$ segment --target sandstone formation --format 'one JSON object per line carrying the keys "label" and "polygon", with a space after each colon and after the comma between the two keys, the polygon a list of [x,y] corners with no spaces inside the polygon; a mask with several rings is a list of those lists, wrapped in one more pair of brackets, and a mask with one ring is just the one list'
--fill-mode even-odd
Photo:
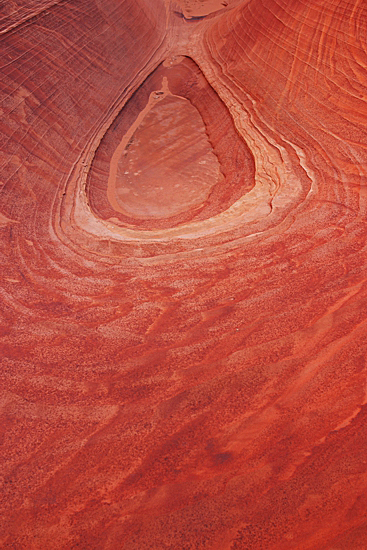
{"label": "sandstone formation", "polygon": [[1,393],[0,547],[5,549],[244,550],[365,550],[367,546],[367,274],[366,221],[367,199],[367,4],[361,0],[10,0],[1,7],[1,178],[0,187],[1,305],[0,309]]}

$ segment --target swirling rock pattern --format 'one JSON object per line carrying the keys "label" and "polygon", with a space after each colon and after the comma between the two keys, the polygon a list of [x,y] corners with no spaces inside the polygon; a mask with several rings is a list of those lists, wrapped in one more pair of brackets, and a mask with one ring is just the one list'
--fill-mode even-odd
{"label": "swirling rock pattern", "polygon": [[4,4],[0,29],[2,36],[2,161],[0,201],[1,263],[1,434],[2,442],[0,546],[7,549],[96,549],[361,550],[367,548],[367,386],[366,382],[367,278],[366,266],[367,148],[366,3],[361,0],[251,0],[237,1],[86,0],[48,1],[18,0]]}

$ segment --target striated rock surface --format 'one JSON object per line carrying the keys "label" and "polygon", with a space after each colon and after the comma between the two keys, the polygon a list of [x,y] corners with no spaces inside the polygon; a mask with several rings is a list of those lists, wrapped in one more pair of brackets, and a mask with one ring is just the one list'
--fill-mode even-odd
{"label": "striated rock surface", "polygon": [[367,546],[367,248],[367,104],[366,4],[360,0],[298,0],[154,1],[88,0],[48,1],[18,0],[4,3],[1,13],[1,186],[0,190],[1,302],[0,312],[1,394],[0,547],[7,549],[63,549],[364,550]]}

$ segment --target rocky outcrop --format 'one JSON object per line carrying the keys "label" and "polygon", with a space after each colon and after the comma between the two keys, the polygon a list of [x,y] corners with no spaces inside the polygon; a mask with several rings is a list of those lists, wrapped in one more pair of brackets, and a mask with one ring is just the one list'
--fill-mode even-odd
{"label": "rocky outcrop", "polygon": [[366,63],[366,5],[359,0],[336,2],[263,0],[190,2],[83,0],[33,2],[17,0],[4,5],[0,27],[2,38],[2,160],[0,202],[1,287],[0,330],[2,407],[1,538],[2,548],[211,549],[362,549],[367,546],[366,381],[367,276],[366,271]]}

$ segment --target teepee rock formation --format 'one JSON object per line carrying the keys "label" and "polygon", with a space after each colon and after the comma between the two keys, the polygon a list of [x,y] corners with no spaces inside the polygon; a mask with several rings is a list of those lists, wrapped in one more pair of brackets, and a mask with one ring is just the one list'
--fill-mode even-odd
{"label": "teepee rock formation", "polygon": [[126,550],[365,550],[367,541],[367,4],[361,0],[15,0],[3,3],[0,14],[1,53],[0,304],[1,406],[0,547],[19,550],[121,549]]}

